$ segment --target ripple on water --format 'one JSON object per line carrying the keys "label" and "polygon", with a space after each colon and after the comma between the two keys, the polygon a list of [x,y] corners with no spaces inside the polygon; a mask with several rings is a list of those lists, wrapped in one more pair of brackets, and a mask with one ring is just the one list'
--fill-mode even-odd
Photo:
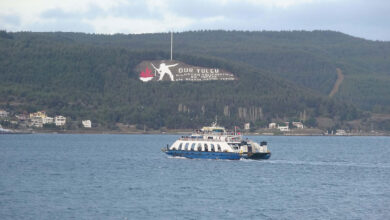
{"label": "ripple on water", "polygon": [[257,141],[266,139],[272,152],[272,159],[259,161],[244,159],[238,161],[173,158],[161,152],[160,147],[177,139],[177,135],[2,135],[0,139],[0,219],[209,219],[390,219],[390,164],[388,160],[390,156],[390,138],[384,137],[371,138],[367,137],[252,137]]}

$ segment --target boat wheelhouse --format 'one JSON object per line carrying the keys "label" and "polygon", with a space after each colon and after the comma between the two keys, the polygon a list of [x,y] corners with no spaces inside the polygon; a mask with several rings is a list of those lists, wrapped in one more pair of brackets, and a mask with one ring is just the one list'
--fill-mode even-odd
{"label": "boat wheelhouse", "polygon": [[195,131],[191,136],[183,136],[174,142],[171,146],[167,145],[167,147],[162,149],[162,151],[169,155],[190,158],[219,159],[226,159],[237,160],[242,158],[247,159],[268,159],[272,155],[267,146],[267,142],[264,141],[259,144],[251,140],[243,139],[242,135],[235,133],[237,132],[232,133],[226,132],[225,128],[217,126],[215,122],[211,127],[204,127],[200,130]]}

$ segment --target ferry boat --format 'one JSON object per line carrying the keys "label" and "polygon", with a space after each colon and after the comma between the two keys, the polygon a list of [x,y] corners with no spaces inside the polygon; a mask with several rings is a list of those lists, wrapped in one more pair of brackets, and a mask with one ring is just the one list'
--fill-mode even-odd
{"label": "ferry boat", "polygon": [[160,150],[171,156],[176,157],[182,157],[194,159],[200,158],[203,159],[223,159],[238,160],[242,158],[245,159],[270,159],[271,153],[268,149],[267,142],[263,141],[259,144],[251,140],[242,138],[244,137],[238,133],[228,133],[224,127],[217,126],[215,122],[209,127],[204,127],[200,130],[198,130],[189,136],[183,136],[174,142],[171,146],[167,145],[167,147]]}

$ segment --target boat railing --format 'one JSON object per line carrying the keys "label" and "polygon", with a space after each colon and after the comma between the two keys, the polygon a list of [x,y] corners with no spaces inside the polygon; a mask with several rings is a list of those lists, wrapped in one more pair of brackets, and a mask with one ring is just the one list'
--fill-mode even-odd
{"label": "boat railing", "polygon": [[179,139],[179,140],[184,141],[201,141],[218,142],[241,142],[242,139],[238,137],[225,137],[224,139],[220,138],[214,139],[206,139],[202,136],[196,137],[198,136],[184,136],[180,138]]}
{"label": "boat railing", "polygon": [[183,138],[179,138],[179,140],[186,141],[202,141],[217,142],[222,142],[222,140],[216,139],[204,139],[203,137],[199,138],[193,137],[181,137]]}
{"label": "boat railing", "polygon": [[226,135],[242,135],[238,132],[239,133],[235,132],[231,132],[225,131],[223,132],[209,131],[196,130],[192,133],[198,135],[217,135],[221,136]]}

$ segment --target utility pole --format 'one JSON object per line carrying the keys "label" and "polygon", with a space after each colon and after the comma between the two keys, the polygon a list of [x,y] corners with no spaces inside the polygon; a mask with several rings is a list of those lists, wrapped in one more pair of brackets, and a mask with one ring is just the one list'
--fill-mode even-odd
{"label": "utility pole", "polygon": [[173,56],[173,32],[171,32],[171,48],[170,59],[172,62]]}

